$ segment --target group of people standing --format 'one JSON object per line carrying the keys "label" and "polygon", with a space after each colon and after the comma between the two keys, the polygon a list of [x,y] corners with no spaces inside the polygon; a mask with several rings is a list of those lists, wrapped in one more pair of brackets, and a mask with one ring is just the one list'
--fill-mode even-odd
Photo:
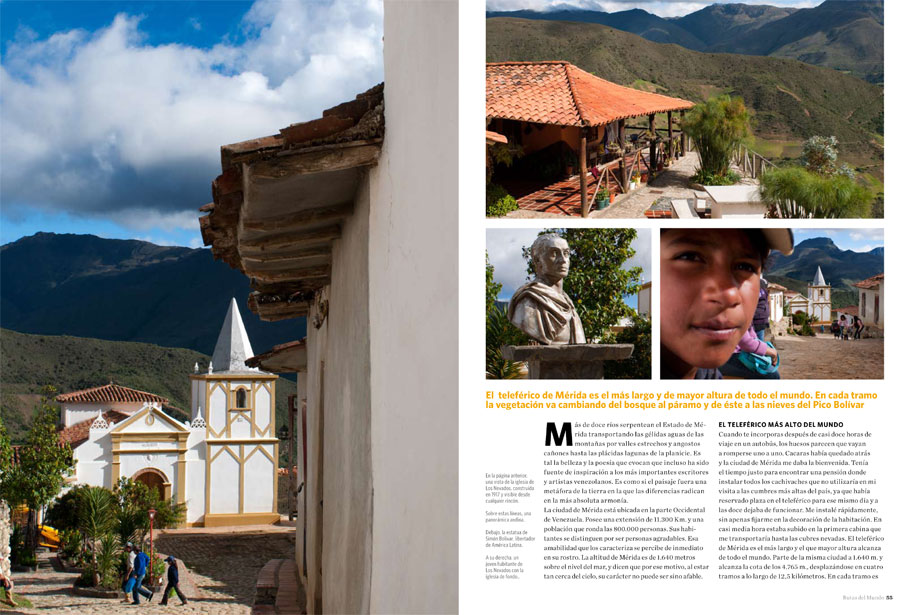
{"label": "group of people standing", "polygon": [[856,340],[860,339],[862,332],[865,327],[858,315],[852,316],[852,324],[846,316],[842,314],[838,320],[832,322],[831,329],[836,339],[847,340]]}

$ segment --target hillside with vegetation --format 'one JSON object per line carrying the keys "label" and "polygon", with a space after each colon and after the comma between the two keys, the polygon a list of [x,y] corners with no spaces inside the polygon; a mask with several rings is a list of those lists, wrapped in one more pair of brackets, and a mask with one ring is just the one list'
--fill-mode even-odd
{"label": "hillside with vegetation", "polygon": [[[165,410],[181,421],[190,416],[190,375],[196,362],[204,371],[211,357],[192,350],[162,347],[147,343],[120,342],[65,336],[31,335],[0,328],[0,412],[15,445],[22,442],[29,426],[34,405],[39,398],[42,387],[52,385],[61,393],[103,385],[112,381],[123,386],[145,391],[168,398],[172,407]],[[276,428],[287,424],[288,395],[296,393],[296,383],[280,377],[276,383]]]}
{"label": "hillside with vegetation", "polygon": [[486,13],[488,18],[502,17],[549,21],[600,24],[637,35],[654,42],[675,44],[697,51],[769,56],[793,59],[849,73],[873,83],[883,83],[884,45],[884,0],[827,0],[817,6],[803,9],[736,3],[715,3],[681,17],[666,19],[640,9],[611,12],[566,8],[543,11],[524,10]]}
{"label": "hillside with vegetation", "polygon": [[750,110],[754,141],[750,146],[773,159],[797,158],[803,140],[815,135],[836,136],[840,145],[841,159],[868,176],[878,190],[883,177],[883,88],[847,74],[789,59],[731,54],[715,54],[692,51],[675,45],[654,43],[636,35],[595,24],[503,18],[487,19],[487,62],[566,60],[600,77],[621,84],[700,102],[723,92],[742,97]]}
{"label": "hillside with vegetation", "polygon": [[305,319],[263,322],[246,307],[246,299],[251,290],[249,280],[240,272],[213,258],[210,250],[171,246],[158,246],[144,241],[107,239],[90,235],[38,233],[0,247],[0,326],[20,332],[50,335],[69,335],[118,341],[142,342],[211,353],[232,298],[236,298],[249,337],[255,351],[262,352],[278,344],[305,336]]}

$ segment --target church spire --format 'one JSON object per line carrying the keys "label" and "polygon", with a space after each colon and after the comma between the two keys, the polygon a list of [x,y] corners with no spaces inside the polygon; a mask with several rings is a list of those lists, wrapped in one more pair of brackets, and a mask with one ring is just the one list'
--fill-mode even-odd
{"label": "church spire", "polygon": [[215,347],[212,358],[212,366],[213,372],[258,372],[258,369],[246,367],[244,361],[254,355],[235,300],[233,297],[231,302]]}
{"label": "church spire", "polygon": [[817,272],[811,285],[812,286],[827,286],[823,276],[820,265],[819,267],[818,265]]}

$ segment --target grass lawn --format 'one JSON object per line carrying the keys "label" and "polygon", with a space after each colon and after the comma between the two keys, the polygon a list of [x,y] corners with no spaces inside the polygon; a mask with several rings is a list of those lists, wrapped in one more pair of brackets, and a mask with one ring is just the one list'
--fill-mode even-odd
{"label": "grass lawn", "polygon": [[[26,598],[22,597],[15,589],[13,593],[18,607],[30,608],[34,605]],[[0,586],[0,604],[8,605],[7,597],[5,589]]]}

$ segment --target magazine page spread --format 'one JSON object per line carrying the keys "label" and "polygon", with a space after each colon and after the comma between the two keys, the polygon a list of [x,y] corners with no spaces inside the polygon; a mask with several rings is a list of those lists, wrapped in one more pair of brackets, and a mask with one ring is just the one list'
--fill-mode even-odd
{"label": "magazine page spread", "polygon": [[[854,112],[883,117],[885,84],[881,38],[893,8],[864,2],[738,4],[638,2],[563,4],[487,1],[487,16],[463,6],[461,24],[482,19],[486,52],[462,47],[462,151],[485,148],[485,161],[461,159],[462,194],[479,188],[465,177],[486,173],[486,214],[462,204],[461,282],[461,359],[460,452],[460,607],[463,612],[592,612],[617,608],[682,612],[781,612],[805,608],[828,613],[895,612],[898,585],[897,496],[892,327],[886,321],[884,274],[893,268],[894,213],[885,204],[884,150],[857,142],[867,128],[829,122],[814,106],[839,107],[830,92],[846,92]],[[835,58],[834,39],[812,55],[809,39],[858,22],[863,13],[873,18],[866,58],[879,66],[873,73]],[[483,227],[484,254],[472,236]],[[885,133],[878,119],[870,135]],[[473,127],[484,121],[485,139]]]}

